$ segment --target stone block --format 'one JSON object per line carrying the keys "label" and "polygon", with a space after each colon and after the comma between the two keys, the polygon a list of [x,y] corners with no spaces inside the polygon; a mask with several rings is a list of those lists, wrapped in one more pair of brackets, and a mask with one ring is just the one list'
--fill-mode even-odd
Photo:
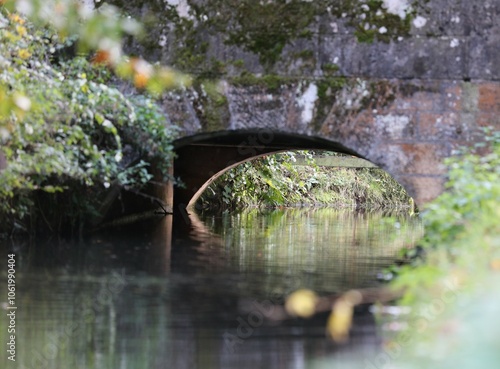
{"label": "stone block", "polygon": [[479,87],[479,94],[478,107],[480,112],[500,112],[500,83],[482,83]]}
{"label": "stone block", "polygon": [[500,130],[500,116],[498,113],[484,112],[480,112],[477,116],[477,125],[480,127],[493,127],[498,130]]}
{"label": "stone block", "polygon": [[468,69],[467,74],[469,78],[481,80],[500,80],[500,28],[499,33],[481,36],[473,36],[469,38],[468,55]]}
{"label": "stone block", "polygon": [[425,22],[420,22],[420,24],[425,23],[423,26],[418,27],[418,22],[413,22],[411,31],[412,35],[417,35],[437,37],[446,36],[465,36],[467,28],[467,19],[463,13],[463,0],[432,0],[434,1],[420,2],[424,6],[424,11],[420,10],[417,15],[425,19]]}
{"label": "stone block", "polygon": [[[340,74],[347,76],[371,76],[371,65],[372,45],[364,43],[359,43],[355,36],[344,36],[340,38],[341,44],[333,43],[340,46],[341,54],[342,52],[339,67]],[[324,43],[325,49],[323,53],[328,54],[330,49],[326,49],[327,45],[331,45],[332,41],[327,41]]]}
{"label": "stone block", "polygon": [[345,35],[354,33],[354,28],[351,26],[349,26],[346,18],[338,17],[327,12],[326,12],[319,16],[318,22],[319,26],[319,33],[322,35]]}
{"label": "stone block", "polygon": [[421,139],[428,140],[461,140],[463,134],[469,129],[463,126],[460,113],[454,112],[421,112],[419,115],[419,134]]}
{"label": "stone block", "polygon": [[404,114],[389,114],[385,115],[374,115],[374,128],[373,132],[379,136],[385,138],[389,141],[406,140],[411,140],[415,138],[416,134],[416,125],[412,115]]}
{"label": "stone block", "polygon": [[496,0],[471,1],[467,0],[462,0],[462,12],[465,22],[466,35],[479,35],[483,36],[498,33],[498,16],[500,13],[500,3]]}
{"label": "stone block", "polygon": [[438,197],[444,190],[444,185],[446,180],[444,176],[414,176],[396,175],[396,179],[407,191],[414,199],[416,204],[421,210],[424,205]]}
{"label": "stone block", "polygon": [[449,156],[451,151],[451,146],[445,142],[390,143],[384,142],[373,146],[367,158],[391,173],[409,175],[423,175],[430,176],[443,175],[447,172],[443,163],[443,159]]}
{"label": "stone block", "polygon": [[442,109],[450,111],[458,112],[462,110],[462,88],[461,83],[457,82],[453,82],[448,86],[444,86],[442,95],[443,99],[442,103],[443,103]]}
{"label": "stone block", "polygon": [[351,70],[344,64],[343,54],[344,44],[346,37],[341,37],[337,35],[331,35],[327,36],[321,35],[320,43],[322,47],[319,49],[318,58],[319,58],[318,62],[321,67],[327,65],[334,65],[339,66],[339,71],[335,74],[346,75],[351,75],[347,73]]}
{"label": "stone block", "polygon": [[318,68],[319,62],[318,60],[319,56],[319,52],[321,49],[318,45],[318,36],[314,36],[310,39],[302,38],[294,41],[293,43],[286,46],[283,51],[279,62],[273,68],[276,74],[282,74],[283,71],[286,71],[286,75],[294,77],[313,76]]}
{"label": "stone block", "polygon": [[466,45],[462,38],[441,38],[415,37],[389,43],[378,42],[372,45],[371,49],[365,52],[369,54],[370,59],[370,76],[382,78],[391,78],[410,79],[414,78],[427,79],[437,78],[438,79],[462,79],[465,72],[465,60],[463,56]]}

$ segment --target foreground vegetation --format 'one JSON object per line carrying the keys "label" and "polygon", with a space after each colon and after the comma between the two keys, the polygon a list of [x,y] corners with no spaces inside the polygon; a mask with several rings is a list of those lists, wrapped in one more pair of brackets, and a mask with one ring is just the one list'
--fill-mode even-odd
{"label": "foreground vegetation", "polygon": [[[0,7],[0,99],[2,103],[0,114],[0,167],[6,167],[0,173],[0,234],[17,230],[33,232],[73,233],[94,223],[104,216],[103,205],[109,202],[108,194],[121,190],[139,192],[153,177],[152,162],[161,175],[165,176],[173,154],[171,143],[175,136],[175,129],[167,124],[164,114],[155,103],[152,94],[176,83],[175,73],[155,69],[144,61],[137,58],[126,58],[122,56],[119,36],[124,33],[123,29],[137,29],[138,25],[120,16],[116,9],[107,6],[96,12],[83,9],[80,2],[31,1],[29,11],[34,23],[16,12],[16,2],[12,1]],[[91,55],[84,53],[98,46],[105,34],[109,50],[101,48]],[[47,23],[52,16],[50,10],[60,14],[60,21]],[[117,75],[130,79],[131,84],[119,79]],[[126,94],[123,90],[134,91]]]}
{"label": "foreground vegetation", "polygon": [[[411,199],[404,189],[387,173],[381,169],[365,168],[329,168],[316,165],[312,152],[303,151],[301,152],[287,152],[263,157],[240,165],[225,173],[210,185],[200,198],[196,208],[205,209],[240,209],[246,207],[311,206],[327,206],[351,208],[379,209],[377,210],[411,208]],[[294,164],[298,155],[307,157],[308,166],[298,166]]]}
{"label": "foreground vegetation", "polygon": [[[449,172],[447,191],[429,205],[423,213],[424,235],[419,243],[426,249],[425,257],[418,262],[392,269],[398,275],[390,285],[396,295],[402,295],[398,307],[392,306],[389,316],[382,314],[387,310],[380,306],[376,310],[380,312],[380,321],[385,330],[386,341],[381,351],[361,361],[355,358],[333,363],[326,362],[324,367],[383,368],[411,369],[416,368],[493,368],[500,361],[498,329],[498,316],[500,312],[500,296],[497,291],[500,280],[500,201],[500,133],[487,130],[488,143],[479,143],[474,150],[464,150],[448,160]],[[335,340],[340,341],[345,338],[351,323],[353,306],[363,301],[360,291],[349,291],[334,303],[327,329]],[[302,305],[310,299],[305,297],[301,290],[292,296]],[[481,155],[474,153],[479,148]]]}
{"label": "foreground vegetation", "polygon": [[406,292],[401,304],[410,306],[412,311],[409,318],[403,320],[408,328],[402,332],[394,334],[387,346],[385,354],[389,361],[397,361],[398,368],[430,367],[435,368],[463,367],[492,368],[499,362],[498,315],[500,311],[500,296],[497,292],[500,277],[500,133],[489,132],[491,151],[481,156],[465,151],[448,161],[450,171],[447,191],[429,206],[424,214],[425,236],[422,243],[427,249],[427,261],[417,268],[405,267],[400,271],[400,275],[394,283],[394,288],[404,288]]}

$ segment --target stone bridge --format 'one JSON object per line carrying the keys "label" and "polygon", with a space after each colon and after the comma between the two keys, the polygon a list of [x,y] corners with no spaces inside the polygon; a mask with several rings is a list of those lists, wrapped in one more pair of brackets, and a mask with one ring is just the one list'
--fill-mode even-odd
{"label": "stone bridge", "polygon": [[168,93],[162,100],[165,112],[172,123],[179,125],[182,134],[175,144],[177,156],[173,173],[185,183],[185,188],[174,189],[176,206],[185,206],[210,180],[236,164],[267,153],[291,149],[323,149],[352,154],[367,159],[392,174],[421,206],[442,193],[447,171],[442,161],[461,145],[470,146],[483,138],[485,125],[500,128],[500,0],[435,0],[421,1],[399,0],[268,0],[159,0],[112,2],[143,19],[149,27],[144,42],[129,45],[132,52],[176,67],[195,76],[193,86],[182,91]]}

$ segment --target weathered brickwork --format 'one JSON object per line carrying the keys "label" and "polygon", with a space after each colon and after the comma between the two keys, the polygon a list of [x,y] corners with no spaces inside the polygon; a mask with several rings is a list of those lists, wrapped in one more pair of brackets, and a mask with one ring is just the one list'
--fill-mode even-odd
{"label": "weathered brickwork", "polygon": [[[204,138],[199,142],[209,142],[220,135],[229,136],[231,132],[238,133],[238,138],[233,141],[226,139],[225,144],[241,145],[241,133],[248,132],[250,137],[260,130],[282,134],[296,135],[313,140],[319,138],[332,143],[331,150],[343,148],[369,160],[386,170],[402,183],[419,204],[424,204],[440,193],[446,176],[446,168],[442,161],[459,147],[473,144],[483,137],[481,127],[492,126],[499,128],[500,106],[500,82],[423,81],[381,80],[376,81],[377,90],[372,87],[373,80],[353,79],[327,97],[310,96],[310,100],[304,101],[304,91],[314,90],[313,86],[320,86],[321,80],[287,83],[273,92],[264,87],[244,88],[225,83],[223,93],[228,102],[229,117],[215,129],[201,125],[192,105],[197,103],[187,98],[174,100],[180,103],[170,117],[175,122],[178,111],[185,121],[183,137]],[[200,177],[199,181],[208,180],[212,174],[227,166],[224,158],[219,157],[220,163],[213,164],[210,176]],[[254,139],[253,146],[273,147],[277,143],[272,140],[261,143]],[[239,158],[244,161],[248,156],[228,155],[232,163]],[[318,121],[320,107],[328,112]],[[375,92],[384,89],[384,98]],[[314,148],[316,144],[311,140],[309,147]],[[206,154],[199,160],[206,160]],[[172,107],[172,99],[167,105]],[[252,145],[250,141],[243,146]]]}
{"label": "weathered brickwork", "polygon": [[[110,1],[146,18],[153,13],[160,16],[160,21],[151,25],[146,43],[129,46],[136,52],[178,67],[196,76],[195,86],[185,91],[168,94],[163,101],[166,113],[183,131],[177,147],[186,158],[179,157],[176,171],[190,186],[184,196],[189,197],[212,175],[235,161],[246,160],[254,141],[242,138],[246,131],[251,139],[259,130],[274,133],[276,140],[254,143],[260,153],[277,145],[281,147],[289,140],[289,147],[318,147],[354,153],[384,168],[403,184],[419,204],[424,204],[441,193],[447,173],[442,161],[460,146],[473,144],[483,136],[482,127],[500,127],[500,0],[439,0],[370,2],[382,8],[371,10],[364,2],[323,0],[308,1],[266,2],[241,0],[242,9],[261,18],[251,22],[234,6],[235,0]],[[280,36],[275,44],[261,34],[259,29],[269,26],[260,20],[273,21],[267,9],[282,9],[294,5],[307,20],[298,31],[290,22],[284,31],[277,26],[269,37]],[[224,137],[224,144],[235,146],[234,152],[219,153],[207,172],[195,176],[187,167],[195,167],[202,171],[204,166],[193,161],[208,162],[209,150],[200,157],[188,153],[188,145],[197,142],[212,146],[218,137]],[[263,46],[259,50],[251,40],[257,35]]]}

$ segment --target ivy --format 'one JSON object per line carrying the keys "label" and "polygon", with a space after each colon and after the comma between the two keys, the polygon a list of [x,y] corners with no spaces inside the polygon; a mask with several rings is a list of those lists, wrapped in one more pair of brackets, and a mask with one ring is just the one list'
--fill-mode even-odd
{"label": "ivy", "polygon": [[63,52],[73,45],[70,37],[63,40],[51,26],[38,26],[19,16],[2,8],[0,15],[0,55],[7,56],[0,59],[0,95],[13,106],[0,112],[0,143],[7,167],[0,171],[0,203],[1,229],[12,230],[14,226],[28,231],[38,228],[48,228],[53,231],[62,224],[77,222],[91,223],[104,196],[111,186],[139,191],[152,178],[151,165],[153,161],[165,177],[173,155],[172,141],[176,135],[176,129],[167,122],[164,114],[151,97],[137,92],[132,95],[125,95],[114,82],[115,78],[105,65],[96,64],[81,56],[65,57]]}

